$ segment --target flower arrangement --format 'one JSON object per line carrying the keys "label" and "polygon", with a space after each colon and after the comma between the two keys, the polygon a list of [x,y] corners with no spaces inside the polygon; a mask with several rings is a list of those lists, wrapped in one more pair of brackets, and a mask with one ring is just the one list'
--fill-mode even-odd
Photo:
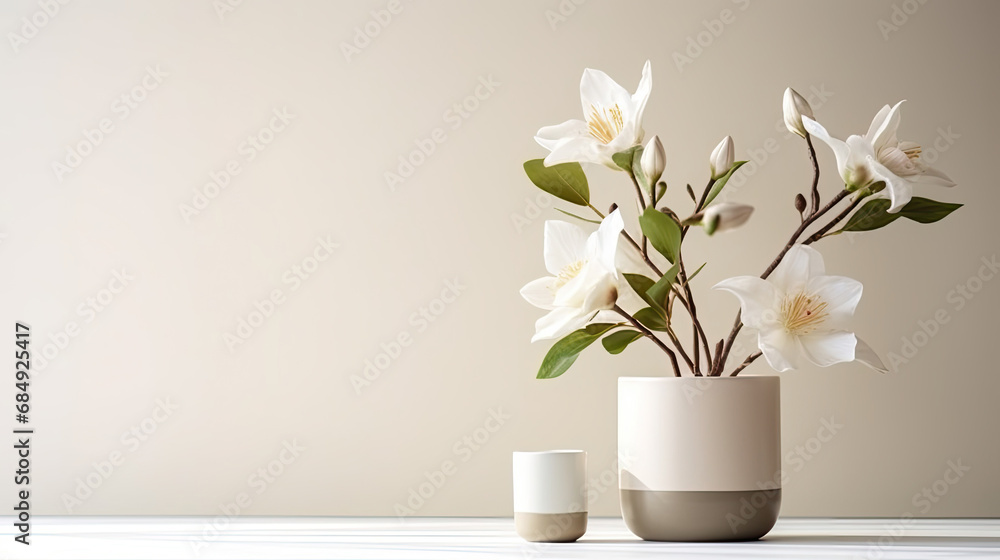
{"label": "flower arrangement", "polygon": [[[651,67],[647,60],[636,93],[630,94],[601,70],[585,69],[580,86],[584,119],[541,128],[534,139],[550,152],[545,158],[527,161],[523,168],[533,184],[557,198],[593,212],[596,220],[559,210],[578,221],[599,224],[592,233],[565,221],[546,221],[544,232],[544,261],[550,275],[524,285],[520,293],[530,303],[549,312],[537,321],[532,341],[558,339],[546,355],[536,377],[553,378],[565,373],[583,350],[600,338],[606,351],[616,355],[638,339],[648,339],[666,354],[674,375],[722,376],[737,335],[743,327],[756,331],[758,348],[730,370],[734,377],[761,356],[778,372],[797,368],[803,360],[820,367],[857,360],[883,373],[887,370],[875,352],[850,329],[850,321],[862,295],[862,284],[851,278],[827,275],[822,256],[812,245],[821,239],[845,232],[864,232],[882,228],[902,217],[920,223],[937,222],[961,206],[913,196],[914,185],[926,184],[949,187],[956,183],[921,159],[920,145],[897,139],[901,103],[881,108],[865,134],[836,139],[815,119],[807,100],[790,88],[784,92],[783,111],[785,126],[805,141],[814,172],[810,189],[793,197],[800,221],[784,247],[760,276],[741,276],[724,280],[714,287],[735,295],[742,308],[727,336],[713,343],[700,321],[691,284],[702,268],[688,272],[682,242],[698,227],[708,235],[740,227],[752,216],[752,206],[716,200],[743,161],[734,161],[734,142],[728,135],[712,152],[709,161],[710,178],[700,195],[688,184],[685,197],[666,204],[667,184],[661,180],[667,158],[657,135],[644,144],[643,116],[652,88]],[[630,233],[616,204],[605,214],[593,205],[582,163],[596,163],[627,174],[637,196],[639,236]],[[819,188],[820,172],[812,138],[819,139],[833,150],[844,187],[824,204]],[[687,346],[675,328],[675,312],[685,312],[692,328]],[[680,203],[694,205],[688,213],[679,209]]]}

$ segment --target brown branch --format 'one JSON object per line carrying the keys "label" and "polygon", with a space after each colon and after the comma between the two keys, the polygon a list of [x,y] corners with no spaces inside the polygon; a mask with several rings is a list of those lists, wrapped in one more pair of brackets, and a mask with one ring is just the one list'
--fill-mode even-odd
{"label": "brown branch", "polygon": [[819,179],[820,175],[820,171],[815,149],[811,139],[811,135],[806,134],[805,139],[808,147],[810,160],[813,166],[814,172],[814,176],[811,189],[811,200],[812,204],[810,210],[810,215],[814,214],[818,211],[820,204],[820,194],[818,188]]}
{"label": "brown branch", "polygon": [[692,373],[697,376],[701,375],[696,369],[692,361],[684,349],[672,328],[668,324],[666,332],[671,341]]}
{"label": "brown branch", "polygon": [[649,338],[662,350],[667,354],[670,360],[676,377],[680,377],[681,375],[675,353],[667,346],[647,328],[640,323],[633,317],[620,308],[617,304],[613,309],[625,318],[638,330],[645,336]]}
{"label": "brown branch", "polygon": [[762,351],[756,351],[748,356],[741,365],[736,368],[729,376],[736,376],[744,369],[748,366],[754,361],[762,355]]}
{"label": "brown branch", "polygon": [[860,203],[864,199],[859,197],[853,201],[846,209],[839,214],[828,224],[817,231],[804,241],[803,244],[808,245],[813,243],[819,240],[831,229],[846,218]]}

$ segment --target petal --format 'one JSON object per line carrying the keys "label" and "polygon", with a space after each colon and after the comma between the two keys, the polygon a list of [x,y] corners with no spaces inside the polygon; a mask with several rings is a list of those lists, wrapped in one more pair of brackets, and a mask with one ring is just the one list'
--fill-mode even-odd
{"label": "petal", "polygon": [[[611,310],[601,310],[591,319],[590,323],[618,323],[623,322],[623,318],[617,311]],[[619,298],[619,306],[621,299],[621,295]],[[637,307],[635,310],[641,309]],[[626,307],[627,313],[629,311]]]}
{"label": "petal", "polygon": [[609,310],[614,308],[618,297],[618,286],[615,278],[610,275],[606,275],[599,280],[592,288],[587,295],[583,305],[583,310],[587,312],[596,312]]}
{"label": "petal", "polygon": [[635,93],[631,96],[632,106],[632,123],[637,134],[641,137],[642,133],[642,122],[646,105],[650,96],[652,87],[651,64],[648,59],[644,65],[640,81]]}
{"label": "petal", "polygon": [[557,125],[549,126],[541,128],[536,134],[535,139],[541,146],[551,151],[561,142],[568,139],[589,135],[587,122],[580,120],[569,120]]}
{"label": "petal", "polygon": [[894,174],[887,168],[881,164],[873,156],[868,156],[868,166],[873,176],[878,180],[886,182],[886,190],[891,201],[891,205],[887,212],[891,213],[895,213],[902,209],[912,198],[912,185],[906,180]]}
{"label": "petal", "polygon": [[606,165],[606,160],[612,161],[609,155],[605,156],[601,149],[605,146],[589,135],[567,139],[555,145],[548,156],[544,160],[544,165],[549,166],[571,162],[588,162]]}
{"label": "petal", "polygon": [[846,168],[849,158],[850,150],[846,142],[830,136],[824,127],[814,120],[808,117],[803,116],[802,121],[805,128],[809,134],[821,140],[827,144],[835,154],[837,164],[842,176],[846,180],[847,178],[844,172]]}
{"label": "petal", "polygon": [[807,245],[795,244],[786,254],[770,276],[769,279],[777,289],[785,294],[796,294],[804,292],[810,280],[815,277],[823,276],[825,272],[823,257],[818,251]]}
{"label": "petal", "polygon": [[898,176],[903,177],[917,175],[922,172],[903,151],[896,147],[885,147],[878,152],[878,159],[885,167]]}
{"label": "petal", "polygon": [[534,342],[540,340],[559,338],[586,325],[590,317],[582,312],[580,308],[561,307],[553,310],[543,317],[537,320],[535,325],[536,332],[531,341]]}
{"label": "petal", "polygon": [[609,271],[599,262],[592,260],[587,262],[575,276],[559,288],[555,294],[554,305],[558,307],[564,306],[577,307],[583,307],[591,296],[593,292],[610,283],[617,287],[616,280],[613,273]]}
{"label": "petal", "polygon": [[772,283],[754,276],[741,276],[723,280],[712,288],[728,291],[739,299],[741,306],[741,321],[750,328],[760,328],[777,323],[778,318],[777,307],[780,303],[781,296]]}
{"label": "petal", "polygon": [[758,346],[770,366],[776,371],[781,372],[798,368],[800,349],[797,339],[786,332],[784,328],[772,328],[774,329],[761,330],[758,335]]}
{"label": "petal", "polygon": [[827,367],[838,363],[854,361],[855,357],[855,349],[857,340],[854,333],[842,331],[835,331],[826,333],[812,333],[798,337],[803,353],[808,361],[820,367]]}
{"label": "petal", "polygon": [[925,167],[922,174],[907,178],[912,182],[918,182],[935,186],[948,187],[956,186],[956,183],[952,179],[942,172],[932,167]]}
{"label": "petal", "polygon": [[886,118],[891,110],[890,106],[886,104],[877,112],[870,125],[868,132],[864,135],[866,139],[870,140],[876,136],[878,129],[882,127],[886,120]]}
{"label": "petal", "polygon": [[[612,141],[606,145],[611,155],[628,149],[634,146],[641,144],[643,133],[640,126],[630,121],[626,121],[622,129]],[[614,169],[620,170],[616,163]]]}
{"label": "petal", "polygon": [[611,272],[616,272],[616,258],[618,241],[624,228],[624,222],[621,216],[620,210],[616,210],[605,217],[598,228],[588,239],[588,253],[590,257],[599,261]]}
{"label": "petal", "polygon": [[825,311],[828,315],[826,322],[834,328],[839,328],[846,324],[853,316],[863,292],[863,285],[858,281],[851,278],[839,276],[819,276],[811,279],[807,287],[807,292],[815,295],[827,304]]}
{"label": "petal", "polygon": [[865,137],[873,146],[876,152],[885,146],[897,143],[896,134],[900,120],[899,110],[901,105],[905,100],[899,102],[891,108],[887,104],[882,108],[873,120],[868,132]]}
{"label": "petal", "polygon": [[842,172],[843,177],[847,185],[856,189],[866,188],[876,181],[875,175],[871,168],[870,161],[877,160],[877,155],[870,143],[861,136],[853,135],[846,139],[849,153],[845,168]]}
{"label": "petal", "polygon": [[531,304],[540,308],[550,310],[555,308],[553,304],[556,291],[556,283],[557,279],[554,277],[544,277],[528,283],[519,291],[522,297]]}
{"label": "petal", "polygon": [[631,97],[625,89],[602,71],[588,68],[584,70],[580,85],[581,100],[584,117],[588,120],[593,110],[599,111],[612,108],[616,105],[624,111],[631,109]]}
{"label": "petal", "polygon": [[545,221],[543,254],[547,271],[554,276],[558,276],[567,267],[586,260],[587,233],[579,227],[567,222],[555,220]]}
{"label": "petal", "polygon": [[859,338],[856,338],[857,343],[855,349],[855,360],[881,373],[886,373],[889,371],[877,354],[866,342]]}

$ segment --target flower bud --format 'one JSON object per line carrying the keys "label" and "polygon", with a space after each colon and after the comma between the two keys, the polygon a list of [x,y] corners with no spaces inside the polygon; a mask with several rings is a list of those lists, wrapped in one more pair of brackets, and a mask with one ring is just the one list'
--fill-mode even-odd
{"label": "flower bud", "polygon": [[813,112],[808,102],[801,95],[791,88],[787,88],[784,93],[783,102],[783,109],[784,121],[788,130],[804,138],[807,134],[802,121],[803,116],[813,119]]}
{"label": "flower bud", "polygon": [[734,144],[731,136],[727,136],[721,141],[713,151],[710,158],[710,166],[712,179],[716,180],[728,173],[734,162]]}
{"label": "flower bud", "polygon": [[701,213],[702,217],[701,222],[706,232],[710,235],[716,232],[734,229],[746,223],[749,219],[754,210],[753,206],[743,204],[728,202],[721,202],[709,207]]}
{"label": "flower bud", "polygon": [[794,203],[796,210],[800,213],[804,212],[806,208],[807,203],[805,197],[799,192],[795,197]]}
{"label": "flower bud", "polygon": [[655,185],[662,175],[665,168],[665,152],[661,142],[655,134],[650,140],[645,147],[640,160],[641,169],[647,178],[649,186]]}

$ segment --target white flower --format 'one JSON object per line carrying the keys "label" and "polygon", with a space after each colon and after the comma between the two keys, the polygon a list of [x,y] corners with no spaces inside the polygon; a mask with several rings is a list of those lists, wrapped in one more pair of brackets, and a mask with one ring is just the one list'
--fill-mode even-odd
{"label": "white flower", "polygon": [[790,87],[785,90],[783,98],[783,115],[785,124],[788,130],[804,138],[807,132],[803,125],[802,116],[813,119],[813,113],[811,107],[805,98]]}
{"label": "white flower", "polygon": [[714,233],[738,228],[747,222],[754,210],[753,206],[731,202],[721,202],[710,206],[705,210],[692,217],[697,220],[700,216],[700,222],[710,236]]}
{"label": "white flower", "polygon": [[853,333],[845,329],[862,295],[862,283],[849,278],[825,275],[823,259],[820,253],[808,246],[795,245],[788,252],[767,280],[750,276],[730,278],[719,283],[714,288],[732,292],[741,302],[741,318],[745,326],[758,330],[758,346],[771,367],[779,372],[798,368],[801,356],[813,364],[822,367],[855,360],[858,341]]}
{"label": "white flower", "polygon": [[589,236],[576,225],[561,221],[546,221],[544,237],[544,256],[546,268],[552,276],[540,278],[525,285],[519,292],[530,304],[551,311],[536,322],[536,332],[531,341],[559,338],[588,324],[600,311],[613,309],[618,298],[618,275],[615,265],[618,241],[624,226],[619,210],[615,210],[604,219],[598,229]]}
{"label": "white flower", "polygon": [[643,172],[646,175],[650,189],[653,189],[660,178],[665,168],[665,151],[661,142],[655,134],[647,144],[643,151],[640,161],[640,165]]}
{"label": "white flower", "polygon": [[913,142],[899,141],[896,135],[900,120],[899,109],[902,101],[892,107],[885,105],[874,118],[868,131],[864,136],[852,135],[845,141],[831,137],[823,126],[808,117],[803,117],[802,121],[806,130],[829,145],[834,152],[841,175],[849,190],[853,192],[884,180],[886,188],[876,196],[889,198],[892,202],[888,212],[898,212],[911,200],[913,190],[912,183],[916,182],[948,187],[955,186],[954,182],[943,173],[931,167],[921,160],[921,147]]}
{"label": "white flower", "polygon": [[585,120],[570,120],[558,125],[545,127],[539,130],[535,138],[538,143],[551,152],[544,160],[546,166],[570,162],[592,162],[619,169],[613,161],[612,156],[633,146],[640,145],[643,139],[642,117],[651,91],[651,76],[650,61],[644,64],[641,80],[635,93],[630,96],[627,91],[602,71],[590,69],[584,71],[580,86],[582,103]]}
{"label": "white flower", "polygon": [[726,175],[734,163],[734,143],[731,136],[727,136],[720,142],[712,152],[710,159],[710,167],[712,179],[716,180]]}

